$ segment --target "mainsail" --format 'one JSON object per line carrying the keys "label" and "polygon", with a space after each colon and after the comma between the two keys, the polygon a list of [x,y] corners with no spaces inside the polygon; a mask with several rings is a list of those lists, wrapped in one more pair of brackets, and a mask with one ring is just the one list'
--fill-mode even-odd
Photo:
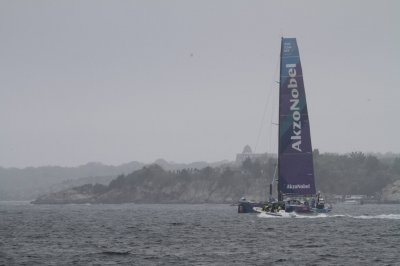
{"label": "mainsail", "polygon": [[278,190],[279,200],[282,200],[282,195],[286,194],[303,195],[313,195],[316,193],[314,177],[314,173],[312,149],[310,134],[310,129],[304,85],[302,71],[297,43],[295,38],[282,38],[281,47],[280,82],[279,107],[279,138],[278,171]]}

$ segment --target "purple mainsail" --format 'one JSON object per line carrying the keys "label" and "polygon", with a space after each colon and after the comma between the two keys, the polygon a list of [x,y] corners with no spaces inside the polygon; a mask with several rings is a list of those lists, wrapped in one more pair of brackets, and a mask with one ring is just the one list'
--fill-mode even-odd
{"label": "purple mainsail", "polygon": [[312,149],[310,134],[310,129],[304,85],[302,71],[297,43],[295,38],[282,38],[281,49],[280,84],[279,109],[279,139],[278,180],[278,191],[281,198],[283,194],[312,195],[316,193],[314,178],[314,173]]}

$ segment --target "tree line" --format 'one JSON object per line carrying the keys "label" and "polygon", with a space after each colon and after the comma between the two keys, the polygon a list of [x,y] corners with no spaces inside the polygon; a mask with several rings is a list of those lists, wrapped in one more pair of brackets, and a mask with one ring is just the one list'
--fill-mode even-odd
{"label": "tree line", "polygon": [[[352,152],[347,154],[325,153],[321,153],[317,150],[314,150],[314,162],[315,178],[317,189],[325,193],[345,195],[357,194],[368,195],[372,196],[379,192],[386,186],[400,179],[400,157],[383,160],[374,155],[370,155],[359,152]],[[145,171],[141,171],[125,176],[121,176],[110,183],[110,187],[123,186],[133,186],[151,182],[154,187],[161,188],[177,182],[188,186],[195,181],[209,182],[209,187],[217,191],[223,188],[230,191],[236,195],[245,194],[247,190],[254,183],[258,183],[266,186],[259,190],[266,191],[273,178],[276,171],[277,159],[273,156],[260,161],[247,159],[240,166],[227,165],[219,167],[208,167],[201,169],[185,169],[178,171],[165,171],[147,167]]]}
{"label": "tree line", "polygon": [[[259,160],[253,161],[249,159],[240,164],[228,164],[216,167],[207,167],[200,169],[190,168],[177,171],[166,170],[157,165],[146,166],[127,175],[121,175],[106,185],[86,185],[74,188],[77,192],[92,196],[88,198],[89,202],[110,203],[136,202],[155,203],[223,203],[234,202],[243,196],[248,196],[255,200],[267,200],[270,185],[276,171],[277,159],[273,155]],[[354,152],[347,154],[324,153],[320,154],[318,150],[314,150],[314,165],[317,189],[326,194],[335,194],[344,195],[359,194],[373,196],[377,195],[384,187],[400,179],[400,157],[388,159],[383,159],[360,152]],[[45,197],[40,201],[47,203],[57,200],[57,196],[64,197],[65,193],[60,192],[53,197]],[[75,202],[67,198],[61,202]]]}

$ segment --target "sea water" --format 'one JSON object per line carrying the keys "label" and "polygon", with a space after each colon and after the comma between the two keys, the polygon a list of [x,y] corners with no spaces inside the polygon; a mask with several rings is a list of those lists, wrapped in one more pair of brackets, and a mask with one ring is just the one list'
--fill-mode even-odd
{"label": "sea water", "polygon": [[33,205],[26,202],[0,202],[0,265],[400,265],[400,205],[335,205],[332,214],[321,214],[317,216],[296,216],[295,218],[265,217],[255,214],[238,214],[236,206],[205,204],[197,205],[175,204],[67,205]]}

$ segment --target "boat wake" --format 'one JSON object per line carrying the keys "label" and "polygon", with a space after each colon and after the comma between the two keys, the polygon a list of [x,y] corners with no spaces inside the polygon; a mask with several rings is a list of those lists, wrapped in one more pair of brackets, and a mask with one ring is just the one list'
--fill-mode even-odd
{"label": "boat wake", "polygon": [[383,219],[396,220],[400,220],[400,214],[382,214],[378,215],[361,215],[357,216],[351,215],[345,215],[343,216],[348,217],[356,219]]}
{"label": "boat wake", "polygon": [[262,212],[258,214],[258,217],[265,218],[291,218],[296,217],[296,214],[294,213],[288,213],[284,211],[279,211],[281,212],[275,213]]}
{"label": "boat wake", "polygon": [[263,218],[288,218],[305,219],[309,219],[330,218],[343,218],[364,219],[379,219],[396,220],[400,220],[400,214],[391,214],[369,215],[359,215],[339,214],[335,215],[331,214],[327,214],[323,213],[314,215],[306,215],[296,214],[294,215],[290,213],[287,213],[281,212],[282,216],[274,216],[263,213],[258,214],[258,217]]}

